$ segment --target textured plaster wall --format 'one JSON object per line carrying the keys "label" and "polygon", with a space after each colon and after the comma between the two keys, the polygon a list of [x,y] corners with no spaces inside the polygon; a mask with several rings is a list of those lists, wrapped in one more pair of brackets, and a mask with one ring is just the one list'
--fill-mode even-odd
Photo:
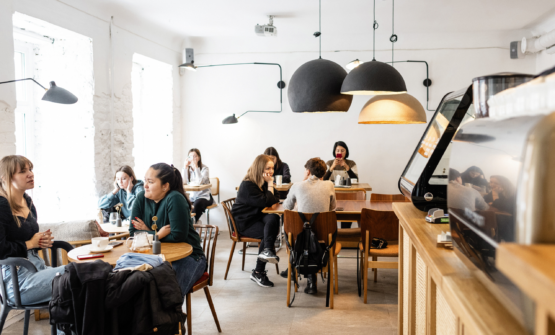
{"label": "textured plaster wall", "polygon": [[[158,39],[147,39],[142,36],[153,36],[151,32],[159,30],[143,22],[139,24],[129,24],[129,18],[114,18],[115,25],[110,36],[109,22],[111,14],[97,11],[93,15],[56,0],[0,0],[0,71],[0,79],[14,78],[13,47],[13,26],[12,15],[16,12],[28,15],[92,39],[92,53],[83,54],[79,52],[76,57],[92,57],[92,81],[83,79],[66,67],[54,75],[45,75],[41,82],[56,80],[63,71],[68,79],[82,80],[78,83],[67,83],[64,87],[72,91],[87,87],[90,91],[82,97],[76,106],[81,114],[76,114],[64,119],[62,109],[51,112],[44,110],[38,112],[45,116],[37,119],[38,136],[49,135],[61,137],[74,149],[61,151],[64,155],[63,160],[52,155],[55,149],[42,146],[37,154],[50,159],[47,163],[61,170],[67,169],[86,172],[81,178],[74,178],[47,174],[37,175],[44,182],[55,183],[58,190],[70,188],[75,199],[71,204],[81,209],[82,219],[96,209],[98,197],[112,189],[114,170],[123,164],[134,166],[133,149],[133,100],[131,87],[131,73],[133,54],[138,53],[172,65],[172,80],[174,88],[180,85],[177,67],[181,60],[181,40],[171,43],[171,38],[164,36],[162,45]],[[16,107],[15,85],[0,85],[0,156],[15,154],[15,136],[14,111]],[[170,119],[180,120],[179,114],[181,110],[180,89],[172,89],[170,106],[172,115]],[[173,137],[170,162],[176,164],[181,160],[181,142]],[[67,128],[75,127],[76,131],[61,131],[43,126],[52,121],[66,123]],[[171,123],[170,134],[180,133],[181,123]],[[70,54],[63,52],[58,55],[63,63]],[[130,32],[120,26],[133,26],[135,30]],[[111,92],[113,92],[113,102],[110,110]],[[111,146],[111,134],[113,130],[113,146]],[[42,168],[36,165],[35,173]],[[114,66],[110,66],[112,58]]]}

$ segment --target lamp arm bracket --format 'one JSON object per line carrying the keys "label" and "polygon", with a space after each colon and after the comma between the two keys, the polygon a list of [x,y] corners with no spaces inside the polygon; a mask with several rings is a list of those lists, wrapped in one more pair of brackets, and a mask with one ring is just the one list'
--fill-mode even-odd
{"label": "lamp arm bracket", "polygon": [[0,82],[0,84],[9,83],[14,82],[27,80],[31,80],[36,83],[36,84],[40,86],[46,91],[49,90],[43,86],[34,79],[32,78],[26,78],[24,79],[19,79],[2,82]]}
{"label": "lamp arm bracket", "polygon": [[434,110],[430,110],[428,105],[429,103],[429,85],[430,87],[432,82],[429,78],[429,66],[427,62],[428,61],[416,60],[405,60],[403,61],[384,62],[387,63],[399,63],[403,62],[412,63],[424,63],[426,67],[426,78],[424,81],[424,86],[426,86],[427,94],[427,99],[426,110],[431,111],[436,111]]}

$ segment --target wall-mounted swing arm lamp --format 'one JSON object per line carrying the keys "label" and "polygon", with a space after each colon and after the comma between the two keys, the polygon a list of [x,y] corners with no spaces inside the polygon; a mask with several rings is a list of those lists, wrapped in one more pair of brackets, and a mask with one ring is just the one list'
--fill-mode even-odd
{"label": "wall-mounted swing arm lamp", "polygon": [[35,80],[32,78],[27,78],[23,79],[19,79],[2,82],[0,84],[10,83],[19,81],[30,80],[34,82],[38,85],[42,87],[46,92],[42,98],[42,100],[62,104],[73,104],[77,102],[78,98],[73,94],[67,90],[56,85],[57,84],[53,81],[50,82],[50,87],[51,88],[47,89]]}
{"label": "wall-mounted swing arm lamp", "polygon": [[280,111],[268,111],[248,110],[237,117],[235,117],[235,114],[226,118],[221,122],[224,124],[233,124],[238,122],[238,119],[247,113],[251,113],[255,112],[260,113],[282,113],[282,93],[285,83],[282,79],[282,68],[280,64],[276,63],[264,63],[260,62],[242,63],[220,64],[207,65],[203,65],[195,66],[193,61],[189,62],[191,63],[186,63],[179,66],[181,68],[196,70],[197,68],[214,67],[223,66],[246,65],[263,65],[278,66],[280,71],[280,79],[277,85],[280,91]]}

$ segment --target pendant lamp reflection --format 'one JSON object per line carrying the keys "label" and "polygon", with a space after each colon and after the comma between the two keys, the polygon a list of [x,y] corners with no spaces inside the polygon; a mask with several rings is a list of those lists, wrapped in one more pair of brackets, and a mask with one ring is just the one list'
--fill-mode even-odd
{"label": "pendant lamp reflection", "polygon": [[373,97],[365,104],[360,113],[358,123],[361,124],[418,124],[427,122],[426,114],[423,107],[418,100],[409,94],[398,94],[396,95],[381,95]]}
{"label": "pendant lamp reflection", "polygon": [[296,113],[319,112],[346,112],[350,107],[353,97],[350,95],[344,95],[340,93],[342,83],[347,75],[347,73],[338,63],[323,59],[317,59],[308,62],[299,67],[292,76],[289,84],[288,93],[289,101],[292,111]]}

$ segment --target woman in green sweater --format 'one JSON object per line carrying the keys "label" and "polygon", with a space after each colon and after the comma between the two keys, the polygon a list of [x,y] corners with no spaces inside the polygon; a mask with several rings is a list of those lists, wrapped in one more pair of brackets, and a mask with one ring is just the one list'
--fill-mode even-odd
{"label": "woman in green sweater", "polygon": [[183,294],[187,294],[195,282],[200,279],[206,269],[207,263],[200,242],[200,238],[193,226],[193,221],[190,215],[191,211],[191,203],[185,195],[181,173],[174,167],[164,163],[159,163],[151,166],[145,175],[144,184],[145,191],[138,194],[131,213],[132,223],[129,230],[131,236],[140,231],[145,231],[151,234],[155,233],[152,229],[153,222],[152,217],[157,216],[158,237],[161,242],[185,242],[193,246],[193,253],[189,256],[180,260],[172,262],[172,266],[176,272],[177,278]]}

